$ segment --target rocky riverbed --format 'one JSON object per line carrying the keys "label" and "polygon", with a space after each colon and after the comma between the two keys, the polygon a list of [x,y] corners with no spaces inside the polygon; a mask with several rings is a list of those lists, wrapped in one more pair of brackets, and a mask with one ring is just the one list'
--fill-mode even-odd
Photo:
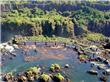
{"label": "rocky riverbed", "polygon": [[[103,76],[99,73],[105,73],[104,71],[108,70],[109,68],[109,60],[108,62],[109,57],[106,61],[106,58],[102,58],[102,55],[99,54],[103,52],[100,48],[99,48],[95,46],[83,47],[81,47],[77,45],[70,45],[61,43],[60,45],[58,42],[56,46],[55,43],[49,43],[45,45],[45,43],[35,43],[37,44],[29,43],[24,44],[20,44],[18,45],[19,49],[13,48],[17,51],[12,52],[17,55],[14,56],[14,55],[11,56],[14,58],[10,59],[11,58],[6,58],[2,53],[4,60],[2,60],[3,66],[2,66],[3,68],[2,69],[4,72],[5,73],[12,71],[12,70],[17,71],[21,71],[22,73],[22,70],[26,71],[25,69],[30,67],[33,66],[40,64],[45,67],[46,66],[47,68],[44,68],[47,70],[50,63],[56,63],[56,62],[64,66],[64,64],[69,64],[71,69],[69,69],[70,72],[74,68],[74,70],[77,70],[77,74],[74,71],[73,74],[68,75],[68,73],[66,72],[68,77],[70,77],[70,80],[74,81],[76,77],[75,78],[74,74],[79,75],[77,76],[82,77],[80,72],[82,72],[81,70],[78,70],[80,67],[81,66],[85,72],[83,70],[83,72],[86,76],[90,78],[91,75],[88,76],[88,74],[86,75],[86,71],[90,70],[91,69],[95,66],[95,67],[97,66],[98,67],[94,69],[98,72],[98,74],[97,79]],[[91,67],[91,62],[100,63],[100,64],[95,65]],[[103,75],[108,77],[107,80],[107,82],[109,82],[109,74],[105,75]],[[44,66],[44,64],[42,65],[44,59],[46,64]],[[18,66],[17,66],[18,68],[15,66],[20,64],[20,70]],[[97,81],[95,77],[91,82],[93,81]],[[102,67],[102,64],[106,65],[104,66],[106,67]],[[103,69],[99,70],[98,69],[99,67]],[[51,60],[56,60],[53,62],[49,60]],[[12,54],[8,54],[8,57],[11,55]],[[83,66],[79,64],[82,64],[85,63]],[[88,80],[83,81],[86,82],[88,82]],[[76,81],[79,82],[78,78]],[[11,65],[6,65],[8,64],[13,64]],[[86,68],[82,67],[85,66]],[[100,53],[97,53],[99,52],[100,50]],[[77,64],[78,66],[78,68],[77,68]],[[16,68],[16,70],[14,70],[14,69]],[[9,71],[9,68],[11,70]],[[12,67],[13,69],[11,69]],[[6,71],[7,68],[7,72]],[[44,72],[46,72],[45,70]],[[46,63],[47,62],[49,63]],[[81,82],[81,79],[80,80]]]}

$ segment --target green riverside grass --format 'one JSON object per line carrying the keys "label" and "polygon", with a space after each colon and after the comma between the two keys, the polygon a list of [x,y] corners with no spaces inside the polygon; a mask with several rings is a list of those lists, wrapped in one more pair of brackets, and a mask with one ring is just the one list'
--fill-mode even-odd
{"label": "green riverside grass", "polygon": [[41,35],[39,36],[31,36],[19,37],[15,39],[18,43],[23,42],[29,41],[36,42],[62,42],[71,44],[76,40],[73,39],[60,37],[46,37],[48,36],[45,37]]}

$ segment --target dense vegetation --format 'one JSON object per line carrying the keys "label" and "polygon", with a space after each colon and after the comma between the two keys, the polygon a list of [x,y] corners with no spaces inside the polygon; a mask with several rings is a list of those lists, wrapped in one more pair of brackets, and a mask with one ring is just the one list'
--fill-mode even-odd
{"label": "dense vegetation", "polygon": [[[30,2],[26,3],[27,2],[18,2],[20,3],[14,2],[12,2],[10,3],[11,7],[14,3],[14,8],[7,12],[7,14],[2,14],[2,30],[8,30],[8,31],[13,33],[14,34],[18,34],[26,36],[36,36],[40,35],[49,36],[53,36],[70,37],[72,38],[76,36],[81,37],[87,37],[88,40],[103,40],[103,37],[106,36],[110,36],[110,10],[105,9],[99,10],[101,9],[94,8],[92,6],[98,4],[101,8],[102,5],[106,6],[110,6],[110,2],[93,2],[89,1],[85,2],[78,2],[78,1],[70,3],[71,1],[64,2],[62,1],[61,3],[53,1],[50,1],[45,2],[41,1],[42,2],[31,2],[31,6],[30,8],[29,6]],[[42,4],[40,3],[46,3],[45,8],[41,5],[37,7],[35,6],[33,7],[32,5],[38,4]],[[70,8],[72,6],[77,6],[74,8],[75,7]],[[49,7],[49,6],[52,6],[50,10]],[[99,36],[98,38],[94,38],[92,37],[96,37]],[[22,9],[21,6],[18,5],[22,5]],[[47,3],[47,2],[48,2],[48,6]],[[67,9],[64,8],[66,7]],[[28,3],[28,7],[27,5]],[[89,5],[93,5],[91,6]],[[24,6],[25,5],[27,6]],[[100,33],[102,34],[99,34]]]}
{"label": "dense vegetation", "polygon": [[22,9],[14,10],[9,13],[8,14],[8,15],[3,18],[3,28],[18,32],[18,34],[27,35],[35,35],[33,36],[39,35],[43,35],[41,34],[49,36],[55,35],[58,36],[63,36],[68,37],[68,36],[72,37],[74,32],[73,31],[74,27],[73,29],[74,26],[72,20],[70,18],[61,16],[61,15],[54,10],[50,11],[51,12],[46,12],[40,9],[36,8],[37,9],[31,9],[26,8]]}
{"label": "dense vegetation", "polygon": [[[74,22],[76,26],[76,28],[75,29],[79,31],[80,29],[80,33],[86,33],[90,31],[92,32],[101,33],[105,35],[106,36],[110,36],[110,29],[109,31],[110,27],[109,29],[110,23],[110,11],[104,12],[98,10],[88,7],[81,7],[83,8],[77,11],[73,12],[72,17]],[[76,32],[76,33],[80,34],[77,32]]]}

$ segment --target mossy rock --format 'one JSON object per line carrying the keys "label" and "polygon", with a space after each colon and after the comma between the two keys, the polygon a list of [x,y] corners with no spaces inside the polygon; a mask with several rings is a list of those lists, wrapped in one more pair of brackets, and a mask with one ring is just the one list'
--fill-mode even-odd
{"label": "mossy rock", "polygon": [[30,71],[33,73],[37,74],[38,72],[38,68],[36,67],[31,67],[27,70]]}
{"label": "mossy rock", "polygon": [[7,73],[4,77],[4,81],[7,81],[13,79],[13,77],[14,77],[12,72]]}
{"label": "mossy rock", "polygon": [[36,67],[31,67],[26,71],[26,75],[28,78],[28,80],[33,80],[33,78],[36,79],[38,79],[38,68]]}
{"label": "mossy rock", "polygon": [[29,76],[31,76],[33,75],[32,71],[27,71],[26,74],[27,78]]}
{"label": "mossy rock", "polygon": [[22,75],[23,76],[21,76],[18,78],[18,82],[27,82],[27,77]]}
{"label": "mossy rock", "polygon": [[80,54],[79,57],[79,58],[83,59],[87,59],[88,57],[88,56],[84,54]]}
{"label": "mossy rock", "polygon": [[34,76],[30,76],[29,78],[28,76],[28,81],[31,82],[33,82],[35,80]]}
{"label": "mossy rock", "polygon": [[50,71],[57,71],[61,70],[61,68],[59,64],[52,64],[50,67]]}
{"label": "mossy rock", "polygon": [[63,74],[62,76],[60,73],[56,73],[58,74],[55,74],[53,79],[54,79],[55,82],[63,82],[64,80]]}
{"label": "mossy rock", "polygon": [[48,82],[52,79],[51,78],[50,76],[46,74],[42,74],[40,77],[40,82]]}

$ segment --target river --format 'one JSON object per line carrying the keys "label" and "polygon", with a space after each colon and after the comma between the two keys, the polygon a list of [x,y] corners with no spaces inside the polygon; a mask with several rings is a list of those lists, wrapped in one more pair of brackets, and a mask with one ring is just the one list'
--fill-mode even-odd
{"label": "river", "polygon": [[[47,58],[40,59],[35,61],[28,62],[24,61],[22,50],[18,50],[16,53],[17,55],[14,59],[10,60],[6,60],[8,61],[3,65],[1,69],[2,69],[2,72],[5,72],[16,71],[16,73],[19,72],[24,71],[30,67],[32,66],[41,65],[46,67],[47,69],[51,64],[56,63],[60,64],[62,66],[66,65],[64,64],[69,64],[70,66],[70,67],[67,71],[66,69],[66,74],[67,74],[71,81],[72,82],[100,82],[98,78],[99,76],[99,75],[97,76],[91,75],[86,72],[86,71],[90,69],[90,64],[88,63],[79,63],[79,60],[77,58],[77,53],[74,51],[70,49],[66,49],[58,50],[52,49],[54,50],[48,50],[49,53],[59,53],[64,54],[65,58],[61,59]],[[36,53],[33,51],[29,51],[30,54],[37,55],[41,55],[43,54],[41,52],[37,51]],[[110,82],[110,78],[109,78],[107,82]],[[42,57],[44,56],[40,56]]]}

